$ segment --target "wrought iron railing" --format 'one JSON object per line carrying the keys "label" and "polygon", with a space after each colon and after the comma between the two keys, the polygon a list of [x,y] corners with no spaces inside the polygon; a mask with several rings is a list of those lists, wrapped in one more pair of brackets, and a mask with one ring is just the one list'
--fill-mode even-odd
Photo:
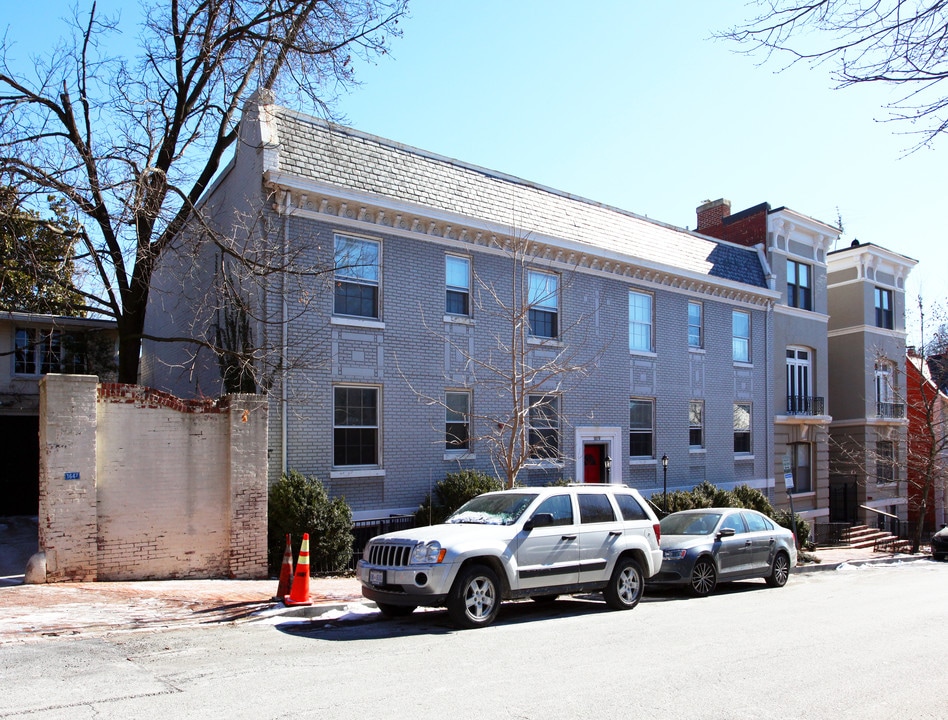
{"label": "wrought iron railing", "polygon": [[786,411],[788,415],[823,415],[825,406],[823,397],[811,396],[792,396],[787,396],[787,406]]}
{"label": "wrought iron railing", "polygon": [[877,402],[877,408],[876,413],[877,417],[895,419],[901,419],[905,417],[905,405],[902,403]]}
{"label": "wrought iron railing", "polygon": [[347,569],[354,570],[358,561],[362,557],[365,547],[371,538],[384,533],[413,528],[416,524],[414,515],[393,515],[385,518],[357,521],[353,521],[353,537],[352,556]]}

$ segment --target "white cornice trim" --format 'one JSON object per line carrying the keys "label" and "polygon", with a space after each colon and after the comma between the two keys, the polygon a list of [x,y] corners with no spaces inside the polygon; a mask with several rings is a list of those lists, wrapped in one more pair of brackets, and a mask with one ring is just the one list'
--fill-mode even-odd
{"label": "white cornice trim", "polygon": [[866,325],[862,325],[827,331],[827,337],[838,337],[856,334],[863,334],[879,336],[903,341],[904,342],[907,336],[907,331],[891,330]]}
{"label": "white cornice trim", "polygon": [[776,314],[778,314],[795,317],[802,319],[816,321],[824,324],[828,324],[830,316],[826,314],[804,310],[777,303],[774,309]]}
{"label": "white cornice trim", "polygon": [[[327,222],[372,234],[385,233],[433,242],[457,249],[475,247],[480,251],[502,254],[508,254],[516,230],[500,224],[377,195],[316,182],[291,174],[270,171],[264,174],[264,181],[282,195],[289,192],[295,196],[296,204],[287,203],[283,197],[276,198],[272,208],[277,213]],[[528,253],[534,261],[540,261],[568,270],[578,270],[635,283],[659,286],[694,295],[718,297],[750,307],[771,309],[781,295],[778,291],[755,287],[637,258],[559,238],[530,233],[526,240]]]}

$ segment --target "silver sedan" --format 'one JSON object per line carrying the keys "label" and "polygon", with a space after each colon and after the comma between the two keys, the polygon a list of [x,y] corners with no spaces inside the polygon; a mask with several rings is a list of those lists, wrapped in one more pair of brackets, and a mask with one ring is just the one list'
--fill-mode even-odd
{"label": "silver sedan", "polygon": [[662,569],[648,584],[684,585],[696,596],[705,596],[712,592],[719,582],[763,577],[771,587],[780,587],[786,584],[792,568],[796,565],[797,553],[793,534],[766,516],[754,510],[735,508],[704,508],[673,513],[661,520],[661,546],[663,553]]}

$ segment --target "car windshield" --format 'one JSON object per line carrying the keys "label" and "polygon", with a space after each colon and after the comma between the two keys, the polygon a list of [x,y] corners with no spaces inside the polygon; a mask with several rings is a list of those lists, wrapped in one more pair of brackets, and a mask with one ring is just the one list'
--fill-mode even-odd
{"label": "car windshield", "polygon": [[467,502],[447,519],[446,523],[462,523],[504,525],[509,525],[517,521],[526,509],[538,495],[534,493],[503,493],[478,496]]}
{"label": "car windshield", "polygon": [[660,521],[661,535],[707,535],[712,533],[720,520],[721,513],[685,513],[669,515]]}

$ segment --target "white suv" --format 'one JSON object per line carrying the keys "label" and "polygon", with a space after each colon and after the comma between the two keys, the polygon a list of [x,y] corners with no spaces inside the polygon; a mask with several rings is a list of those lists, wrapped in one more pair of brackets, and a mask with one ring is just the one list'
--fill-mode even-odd
{"label": "white suv", "polygon": [[368,542],[357,570],[365,598],[375,601],[383,615],[406,615],[419,606],[446,606],[453,621],[460,627],[471,628],[489,625],[496,617],[502,600],[529,597],[539,601],[552,599],[561,594],[601,591],[607,604],[614,609],[632,609],[642,597],[645,579],[658,573],[663,555],[659,547],[660,527],[657,518],[636,490],[615,484],[579,484],[567,486],[517,489],[483,494],[467,502],[442,524],[380,535]]}

